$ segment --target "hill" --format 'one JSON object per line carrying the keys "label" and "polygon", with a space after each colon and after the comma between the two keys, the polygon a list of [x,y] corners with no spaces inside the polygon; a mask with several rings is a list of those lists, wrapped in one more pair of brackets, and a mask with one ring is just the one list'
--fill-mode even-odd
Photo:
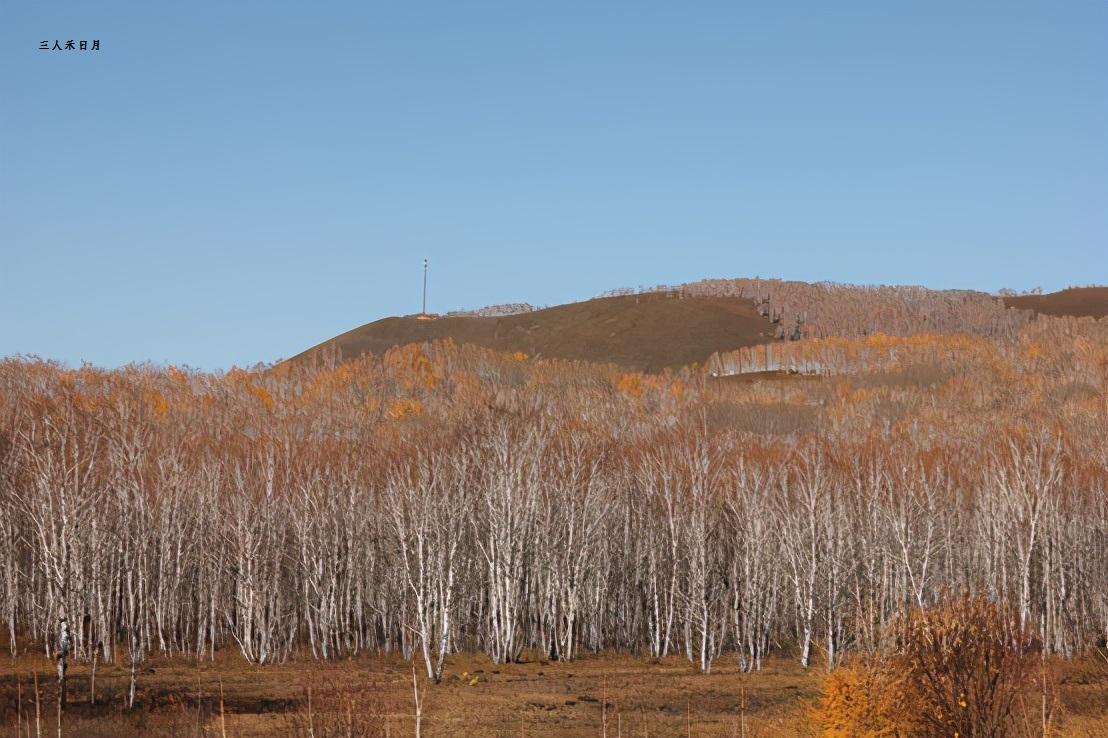
{"label": "hill", "polygon": [[1108,316],[1108,287],[1095,287],[1071,288],[1057,292],[1041,295],[1025,295],[1002,298],[1005,306],[1032,310],[1036,313],[1053,316],[1091,317],[1098,318]]}
{"label": "hill", "polygon": [[776,326],[760,315],[752,300],[734,297],[692,297],[660,292],[600,298],[506,316],[452,316],[424,319],[415,316],[386,318],[362,326],[324,342],[291,359],[292,363],[327,349],[337,349],[343,360],[409,343],[450,338],[459,343],[470,343],[505,352],[522,352],[528,355],[595,362],[608,362],[642,371],[653,372],[705,361],[711,354],[772,341]]}
{"label": "hill", "polygon": [[1108,287],[1073,288],[1050,294],[997,297],[968,290],[934,290],[910,286],[865,286],[755,279],[710,280],[644,293],[609,296],[538,310],[526,305],[495,306],[474,312],[433,316],[390,317],[367,324],[319,344],[293,358],[292,362],[335,350],[342,361],[366,354],[380,354],[397,345],[450,338],[460,344],[473,344],[504,352],[619,365],[648,373],[707,361],[712,356],[774,341],[794,331],[802,338],[862,337],[877,333],[901,336],[923,334],[965,334],[996,338],[1012,338],[1035,314],[1100,318],[1108,315]]}

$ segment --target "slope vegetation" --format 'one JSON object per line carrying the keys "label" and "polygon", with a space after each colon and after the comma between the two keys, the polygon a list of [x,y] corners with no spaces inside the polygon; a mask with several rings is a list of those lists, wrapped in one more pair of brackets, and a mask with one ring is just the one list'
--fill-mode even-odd
{"label": "slope vegetation", "polygon": [[711,354],[772,341],[776,326],[758,312],[751,300],[731,297],[683,297],[670,293],[647,293],[594,299],[513,315],[490,317],[441,317],[429,320],[415,317],[391,317],[369,323],[315,346],[290,360],[294,362],[322,351],[337,349],[343,360],[369,353],[382,353],[392,347],[410,343],[450,338],[459,343],[470,343],[505,352],[522,352],[528,355],[595,362],[608,362],[642,371],[652,372],[705,361]]}
{"label": "slope vegetation", "polygon": [[1036,313],[1053,316],[1091,317],[1100,318],[1108,316],[1108,287],[1095,287],[1072,288],[1053,293],[1038,295],[1025,295],[1003,298],[1004,306],[1032,310]]}

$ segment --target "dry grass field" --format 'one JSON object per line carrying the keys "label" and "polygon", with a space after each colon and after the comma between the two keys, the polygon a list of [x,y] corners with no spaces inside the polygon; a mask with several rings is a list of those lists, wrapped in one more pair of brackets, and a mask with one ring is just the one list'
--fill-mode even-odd
{"label": "dry grass field", "polygon": [[1050,294],[1013,296],[1003,298],[1003,303],[1009,307],[1032,310],[1039,314],[1055,316],[1089,317],[1100,318],[1108,315],[1108,287],[1086,287],[1084,288],[1071,288]]}
{"label": "dry grass field", "polygon": [[[587,656],[572,662],[531,661],[498,665],[481,655],[453,655],[442,684],[434,685],[419,676],[422,736],[712,736],[821,736],[817,714],[824,670],[817,667],[804,671],[793,660],[774,659],[759,673],[743,674],[732,659],[722,659],[711,674],[702,674],[683,657],[654,660],[629,656]],[[97,676],[97,705],[89,705],[89,664],[78,664],[70,670],[70,704],[64,715],[62,735],[93,738],[113,736],[222,736],[241,738],[268,736],[411,736],[415,734],[412,676],[409,663],[396,656],[369,656],[336,662],[296,661],[271,666],[251,666],[229,651],[213,660],[152,659],[141,666],[135,710],[124,710],[129,674],[123,665],[100,666]],[[1108,664],[1088,661],[1062,665],[1060,717],[1055,735],[1091,738],[1108,735]],[[42,735],[56,736],[56,694],[51,663],[43,657],[25,656],[0,664],[0,710],[7,735],[16,735],[15,713],[23,714],[21,735],[35,735],[35,711],[31,672],[37,671],[41,688]],[[223,711],[220,715],[220,686],[223,691]],[[308,693],[313,695],[309,720]]]}
{"label": "dry grass field", "polygon": [[449,338],[460,344],[473,344],[508,353],[519,351],[531,356],[609,363],[644,371],[657,371],[705,361],[712,353],[771,342],[775,326],[759,314],[751,300],[721,297],[687,297],[680,299],[669,293],[649,293],[593,299],[515,315],[492,317],[442,317],[431,321],[410,317],[389,317],[360,327],[322,343],[296,357],[292,361],[337,348],[343,360],[412,343]]}

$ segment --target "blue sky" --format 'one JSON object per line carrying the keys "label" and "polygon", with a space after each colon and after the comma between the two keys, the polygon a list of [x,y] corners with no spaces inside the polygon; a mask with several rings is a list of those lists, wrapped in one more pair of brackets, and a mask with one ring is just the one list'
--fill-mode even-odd
{"label": "blue sky", "polygon": [[[741,275],[998,290],[1108,283],[1108,2],[802,2],[722,3],[354,2],[59,2],[0,0],[0,356],[20,353],[109,366],[147,359],[211,369],[275,360],[377,317],[418,311],[421,258],[431,257],[429,308],[438,311],[512,301],[555,304],[622,287]],[[40,40],[100,39],[98,52],[39,52]]]}

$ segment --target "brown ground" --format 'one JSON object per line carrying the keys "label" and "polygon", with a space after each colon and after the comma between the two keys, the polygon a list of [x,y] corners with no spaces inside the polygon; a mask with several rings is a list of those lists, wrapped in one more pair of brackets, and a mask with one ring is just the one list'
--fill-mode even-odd
{"label": "brown ground", "polygon": [[325,347],[338,346],[343,360],[366,353],[380,353],[394,346],[449,337],[460,343],[470,343],[501,351],[593,362],[609,362],[646,372],[704,362],[712,353],[771,341],[776,326],[759,316],[752,302],[738,298],[677,297],[668,293],[645,294],[602,298],[503,317],[446,317],[424,321],[411,317],[391,317],[369,323],[323,343],[293,358],[293,362]]}
{"label": "brown ground", "polygon": [[1091,317],[1100,318],[1108,316],[1108,287],[1087,287],[1085,288],[1073,288],[1042,295],[1028,295],[1002,298],[1005,306],[1033,310],[1038,313],[1055,316]]}
{"label": "brown ground", "polygon": [[[733,658],[723,658],[709,676],[700,674],[680,656],[661,661],[625,656],[588,657],[569,663],[534,662],[497,665],[480,655],[451,656],[443,684],[435,686],[419,678],[423,699],[422,736],[599,736],[606,719],[608,736],[817,736],[811,710],[819,699],[822,669],[801,670],[793,661],[773,661],[760,673],[741,675]],[[308,736],[307,692],[313,690],[312,730],[317,738],[352,735],[413,736],[414,730],[410,665],[396,657],[367,657],[335,663],[291,663],[260,667],[248,665],[229,651],[214,662],[154,659],[145,664],[139,678],[138,704],[132,713],[122,710],[128,674],[121,666],[101,667],[97,682],[98,706],[88,705],[88,664],[71,668],[70,705],[63,719],[63,735],[96,738],[100,736],[221,736],[219,692],[222,681],[227,737]],[[1108,666],[1090,661],[1066,666],[1061,695],[1066,706],[1062,736],[1108,736]],[[17,701],[16,674],[23,682],[22,714],[33,722],[34,703],[29,672],[36,668],[42,685],[43,735],[56,736],[55,689],[51,681],[51,664],[41,657],[23,657],[18,663],[5,659],[0,669],[0,727],[0,735],[13,734]]]}

